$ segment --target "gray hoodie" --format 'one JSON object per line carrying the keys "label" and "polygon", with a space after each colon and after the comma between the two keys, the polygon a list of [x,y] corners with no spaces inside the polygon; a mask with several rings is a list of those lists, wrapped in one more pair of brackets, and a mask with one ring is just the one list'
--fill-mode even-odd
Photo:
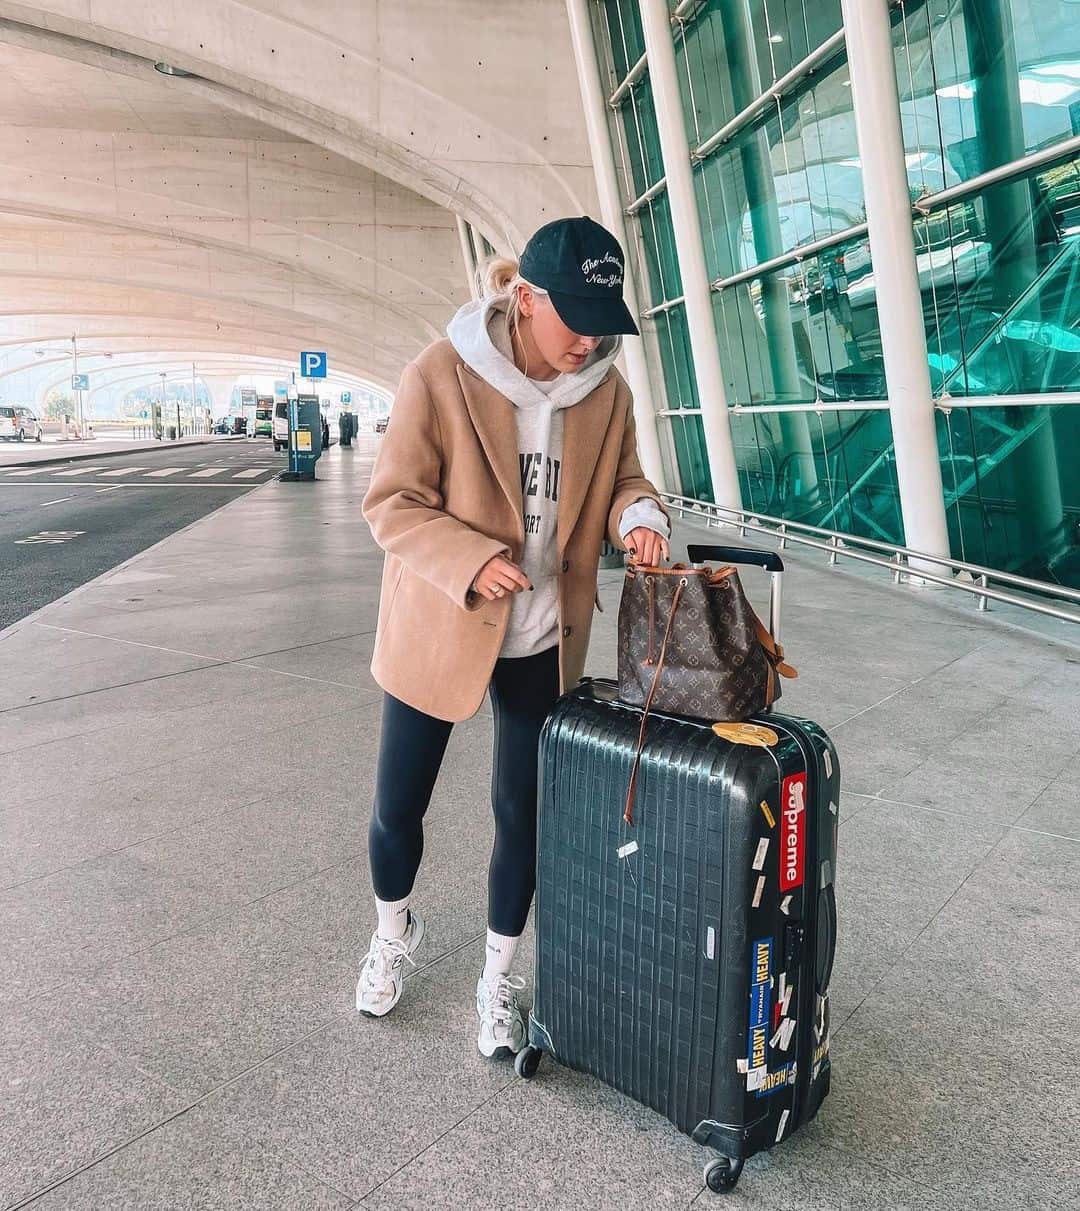
{"label": "gray hoodie", "polygon": [[[526,377],[514,364],[504,299],[495,296],[461,307],[446,331],[458,354],[476,373],[515,405],[524,513],[525,544],[521,565],[535,591],[514,594],[506,636],[500,654],[504,658],[527,657],[558,644],[558,592],[557,512],[562,458],[563,411],[585,398],[604,380],[621,348],[621,337],[604,337],[580,371],[543,382]],[[668,537],[670,532],[667,518],[651,499],[643,498],[625,509],[620,520],[620,537],[638,526],[646,526]]]}

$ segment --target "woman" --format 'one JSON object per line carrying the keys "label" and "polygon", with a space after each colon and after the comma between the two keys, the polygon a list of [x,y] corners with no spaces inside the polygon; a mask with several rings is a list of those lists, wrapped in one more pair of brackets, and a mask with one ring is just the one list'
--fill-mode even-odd
{"label": "woman", "polygon": [[615,237],[587,217],[550,222],[531,238],[518,265],[502,259],[490,265],[484,298],[461,309],[448,327],[448,339],[435,342],[406,367],[362,511],[386,555],[372,670],[385,695],[369,853],[378,920],[357,986],[357,1008],[375,1018],[390,1012],[401,996],[404,973],[423,937],[424,921],[409,905],[423,849],[422,823],[453,723],[473,716],[489,691],[496,721],[492,789],[496,833],[489,871],[487,957],[477,985],[478,1047],[485,1056],[521,1049],[526,1033],[515,993],[525,985],[510,968],[535,890],[537,745],[541,726],[559,694],[575,685],[583,670],[594,603],[599,554],[605,534],[648,564],[667,557],[670,528],[656,492],[639,468],[629,390],[613,364],[624,333],[638,335],[622,296],[623,255]]}

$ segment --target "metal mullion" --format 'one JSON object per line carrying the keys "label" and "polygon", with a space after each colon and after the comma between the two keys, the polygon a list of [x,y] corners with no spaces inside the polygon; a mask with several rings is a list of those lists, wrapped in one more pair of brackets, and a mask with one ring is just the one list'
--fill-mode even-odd
{"label": "metal mullion", "polygon": [[912,207],[915,212],[924,216],[1001,182],[1026,175],[1031,171],[1080,154],[1080,136],[1074,136],[1051,147],[1045,148],[973,177],[967,181],[940,191],[920,197]]}
{"label": "metal mullion", "polygon": [[713,280],[710,287],[715,291],[721,291],[808,258],[835,246],[863,237],[867,234],[867,223],[862,223],[829,236],[798,247],[789,252],[726,278]]}
{"label": "metal mullion", "polygon": [[844,34],[842,29],[823,43],[807,57],[777,80],[764,92],[707,139],[693,150],[692,157],[696,160],[702,160],[723,143],[729,142],[732,137],[769,107],[773,101],[779,101],[793,85],[812,75],[816,68],[839,52],[844,43]]}

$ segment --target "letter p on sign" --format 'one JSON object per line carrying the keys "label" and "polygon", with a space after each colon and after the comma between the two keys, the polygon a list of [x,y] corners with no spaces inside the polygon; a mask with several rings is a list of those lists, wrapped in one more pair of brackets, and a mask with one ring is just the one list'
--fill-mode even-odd
{"label": "letter p on sign", "polygon": [[306,378],[316,378],[325,379],[327,375],[327,355],[325,351],[303,351],[300,355],[300,376]]}

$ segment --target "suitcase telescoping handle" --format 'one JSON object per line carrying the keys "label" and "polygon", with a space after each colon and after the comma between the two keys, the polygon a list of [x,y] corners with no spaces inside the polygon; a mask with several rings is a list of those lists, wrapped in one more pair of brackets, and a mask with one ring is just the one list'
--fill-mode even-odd
{"label": "suitcase telescoping handle", "polygon": [[770,574],[770,632],[776,641],[780,641],[781,622],[783,561],[776,552],[759,549],[722,546],[690,544],[687,549],[689,562],[695,565],[700,565],[710,561],[734,565],[749,565],[761,567]]}

